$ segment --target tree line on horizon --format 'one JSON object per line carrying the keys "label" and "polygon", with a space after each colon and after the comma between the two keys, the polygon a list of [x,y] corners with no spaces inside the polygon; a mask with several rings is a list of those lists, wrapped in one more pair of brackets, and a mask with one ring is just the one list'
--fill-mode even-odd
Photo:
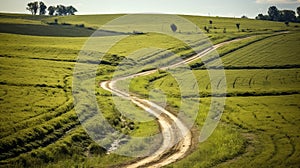
{"label": "tree line on horizon", "polygon": [[[259,14],[258,15],[256,18],[258,20],[268,20],[272,21],[287,22],[285,23],[292,22],[300,22],[300,7],[297,8],[296,11],[290,10],[277,10],[279,9],[275,6],[270,6],[268,10],[268,14],[267,15]],[[298,16],[296,16],[296,12],[297,12]]]}
{"label": "tree line on horizon", "polygon": [[[45,15],[48,11],[49,16],[57,15],[61,16],[66,15],[75,15],[76,12],[78,12],[77,9],[72,6],[66,6],[62,5],[52,6],[47,7],[45,3],[41,1],[40,2],[36,1],[32,2],[28,2],[26,9],[30,11],[32,15],[37,15],[37,14],[41,15]],[[296,8],[296,12],[292,10],[280,10],[275,6],[270,6],[268,10],[268,14],[266,15],[262,14],[258,14],[255,19],[260,20],[268,20],[273,21],[286,22],[286,24],[289,22],[300,22],[300,7]],[[248,18],[245,16],[241,17],[244,18]],[[295,16],[297,12],[298,16]]]}
{"label": "tree line on horizon", "polygon": [[75,12],[78,12],[77,9],[72,6],[66,6],[62,5],[52,6],[47,7],[44,2],[40,1],[41,2],[35,1],[33,2],[29,2],[27,5],[26,9],[30,11],[32,15],[37,15],[37,14],[41,15],[45,15],[47,12],[48,9],[48,13],[50,16],[57,15],[63,16],[64,15],[75,15]]}

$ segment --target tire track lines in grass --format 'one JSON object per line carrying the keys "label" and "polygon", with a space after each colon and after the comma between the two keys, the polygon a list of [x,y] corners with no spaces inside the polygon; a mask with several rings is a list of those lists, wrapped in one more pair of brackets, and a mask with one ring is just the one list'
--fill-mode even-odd
{"label": "tire track lines in grass", "polygon": [[235,165],[244,164],[246,159],[246,161],[252,161],[256,159],[262,152],[262,143],[259,143],[258,140],[259,138],[256,131],[254,131],[244,126],[245,123],[241,124],[232,119],[232,117],[235,117],[235,115],[231,116],[224,114],[226,115],[226,119],[225,123],[231,126],[236,126],[238,130],[239,129],[244,130],[242,131],[241,132],[241,137],[242,135],[245,139],[245,141],[243,145],[243,149],[239,152],[234,157],[230,159],[220,163],[215,166],[220,167],[227,167],[230,165]]}
{"label": "tire track lines in grass", "polygon": [[[45,138],[43,139],[38,139],[34,141],[32,141],[28,143],[24,146],[19,146],[17,147],[19,148],[10,150],[8,153],[4,153],[1,155],[1,160],[3,160],[15,158],[21,155],[22,154],[30,152],[41,147],[45,147],[53,143],[62,137],[65,134],[58,133],[61,132],[65,132],[71,129],[77,125],[79,125],[79,123],[70,123],[72,124],[68,124],[68,126],[64,128],[57,130],[52,134],[50,135],[45,135]],[[20,140],[19,138],[18,140]],[[4,157],[3,155],[4,154]]]}
{"label": "tire track lines in grass", "polygon": [[271,145],[273,146],[273,150],[270,154],[270,156],[265,160],[267,161],[271,161],[273,159],[276,154],[278,154],[278,147],[276,143],[277,139],[276,141],[275,136],[274,134],[270,135],[269,135],[271,139],[271,143],[272,141]]}
{"label": "tire track lines in grass", "polygon": [[245,126],[233,119],[229,117],[227,119],[229,120],[232,125],[233,122],[234,125],[241,129],[245,130],[249,130],[249,129],[245,127]]}
{"label": "tire track lines in grass", "polygon": [[207,91],[210,87],[211,89],[211,82],[208,82],[208,83],[205,88],[206,88]]}
{"label": "tire track lines in grass", "polygon": [[291,152],[287,155],[286,159],[290,158],[295,154],[296,150],[296,145],[295,144],[289,135],[286,133],[285,136],[288,140],[292,148]]}
{"label": "tire track lines in grass", "polygon": [[260,120],[256,117],[258,116],[254,113],[256,112],[252,112],[253,117],[257,120]]}
{"label": "tire track lines in grass", "polygon": [[254,157],[258,154],[260,153],[260,151],[256,149],[256,143],[257,135],[253,133],[248,133],[250,132],[244,133],[244,131],[241,135],[245,141],[244,142],[239,152],[236,154],[231,158],[222,162],[212,166],[213,167],[226,167],[224,168],[231,167],[237,167],[236,165],[240,163],[245,163],[245,159],[248,159]]}
{"label": "tire track lines in grass", "polygon": [[15,130],[14,132],[8,130],[6,131],[7,133],[2,132],[1,136],[0,138],[4,138],[4,137],[13,135],[18,133],[16,130],[21,131],[25,129],[27,129],[43,123],[48,121],[52,119],[60,116],[73,109],[73,102],[69,100],[66,100],[66,101],[59,105],[55,107],[53,107],[49,109],[44,112],[23,120],[22,121],[15,124],[11,127],[11,130]]}
{"label": "tire track lines in grass", "polygon": [[255,82],[256,76],[260,74],[262,72],[258,72],[256,73],[250,77],[249,84],[248,82],[249,88],[252,88],[252,86],[255,86]]}
{"label": "tire track lines in grass", "polygon": [[[78,128],[79,130],[81,125],[79,124],[80,125],[75,125],[74,127],[67,131],[58,139],[55,141],[46,145],[47,146],[42,146],[38,148],[32,150],[21,155],[25,155],[32,156],[33,153],[37,153],[39,151],[47,151],[47,149],[50,150],[47,148],[53,149],[50,147],[55,146],[57,146],[57,143],[63,142],[65,141],[66,143],[68,136],[69,136],[73,137],[71,136],[75,134],[78,132],[75,132]],[[19,157],[21,156],[18,156],[14,158],[10,158],[5,161],[9,162],[13,162],[16,160],[14,159],[19,160]],[[69,146],[67,147],[72,147],[70,146]],[[55,150],[57,150],[56,148]],[[0,163],[1,165],[1,161]]]}
{"label": "tire track lines in grass", "polygon": [[277,113],[280,117],[281,119],[287,123],[291,124],[292,125],[297,125],[295,123],[288,120],[287,120],[281,112],[277,112]]}
{"label": "tire track lines in grass", "polygon": [[67,78],[71,77],[71,75],[65,75],[63,79],[64,86],[63,89],[65,93],[65,97],[69,100],[69,96],[68,91],[71,92],[71,87],[72,86],[68,85],[68,81],[69,82]]}
{"label": "tire track lines in grass", "polygon": [[300,158],[299,160],[300,156],[299,158],[300,154],[299,150],[300,146],[299,141],[300,138],[298,134],[297,136],[293,135],[295,136],[290,136],[290,140],[292,145],[293,145],[292,152],[290,154],[288,159],[287,160],[288,164],[289,162],[291,166],[292,164],[294,167],[298,167],[299,166]]}
{"label": "tire track lines in grass", "polygon": [[196,81],[193,86],[193,90],[194,88],[195,90],[198,85],[198,83]]}
{"label": "tire track lines in grass", "polygon": [[[10,157],[6,159],[0,160],[0,165],[13,165],[22,158],[24,158],[24,156],[28,156],[35,157],[35,156],[31,154],[41,151],[41,153],[45,153],[43,152],[48,151],[44,149],[51,148],[49,149],[52,150],[57,150],[55,143],[59,142],[61,140],[65,140],[63,139],[67,136],[65,135],[68,134],[73,131],[77,129],[80,124],[77,124],[73,126],[68,130],[66,130],[64,134],[55,139],[52,138],[48,138],[46,142],[45,140],[44,143],[34,143],[38,145],[36,146],[35,147],[30,149],[26,148],[27,149],[28,149],[27,151],[22,153],[18,153],[17,155]],[[38,159],[42,159],[44,158],[40,158]],[[29,144],[28,146],[25,147],[29,147]],[[50,147],[55,147],[53,148]]]}
{"label": "tire track lines in grass", "polygon": [[271,154],[273,154],[268,161],[273,164],[279,164],[283,165],[283,159],[286,160],[295,153],[295,148],[293,144],[291,143],[290,136],[287,135],[287,133],[278,133],[280,134],[276,134],[272,135],[272,139],[274,143],[274,152]]}
{"label": "tire track lines in grass", "polygon": [[240,78],[241,77],[236,77],[232,85],[234,90],[236,88],[236,84],[237,82]]}
{"label": "tire track lines in grass", "polygon": [[248,84],[250,89],[251,87],[252,89],[251,83],[252,85],[253,76],[252,76],[249,81]]}
{"label": "tire track lines in grass", "polygon": [[[69,75],[65,75],[63,79],[64,80],[64,84],[63,88],[62,88],[65,94],[66,100],[63,104],[59,105],[54,108],[52,108],[45,113],[56,111],[57,109],[65,104],[67,104],[67,109],[72,109],[74,107],[73,102],[70,101],[69,95],[68,93],[68,89],[72,89],[67,87],[68,83],[68,82],[67,78],[71,76]],[[58,115],[53,116],[56,117],[57,117],[63,114],[63,112],[59,113],[58,114]],[[42,98],[45,99],[45,98],[46,97]],[[66,103],[69,102],[68,104]]]}
{"label": "tire track lines in grass", "polygon": [[221,82],[226,79],[225,78],[224,76],[222,79],[220,79],[217,85],[217,89],[221,88],[220,87]]}
{"label": "tire track lines in grass", "polygon": [[246,125],[245,127],[245,123],[239,119],[236,115],[232,114],[228,115],[227,114],[226,119],[229,121],[228,124],[234,125],[241,129],[249,131],[251,131]]}
{"label": "tire track lines in grass", "polygon": [[159,85],[159,87],[163,86],[164,80],[162,80]]}
{"label": "tire track lines in grass", "polygon": [[266,75],[265,78],[266,81],[270,80],[269,79],[269,75]]}
{"label": "tire track lines in grass", "polygon": [[[18,123],[13,127],[18,130],[26,129],[27,128],[21,125],[24,125],[28,126],[29,123],[31,127],[42,123],[46,121],[48,121],[54,118],[58,117],[66,113],[65,109],[73,109],[73,102],[69,100],[67,101],[66,101],[62,104],[57,106],[57,107],[52,108],[45,112],[30,118],[22,121]],[[53,112],[54,110],[54,114]]]}
{"label": "tire track lines in grass", "polygon": [[253,126],[249,123],[243,121],[241,118],[237,117],[236,116],[236,120],[240,122],[241,124],[242,126],[243,124],[243,128],[246,128],[248,130],[254,130],[255,128],[255,126]]}
{"label": "tire track lines in grass", "polygon": [[38,84],[23,84],[17,83],[3,82],[4,81],[0,82],[0,85],[12,86],[23,87],[36,87],[47,88],[62,89],[62,86],[58,85],[54,85]]}
{"label": "tire track lines in grass", "polygon": [[261,131],[254,133],[259,136],[257,140],[256,147],[255,151],[256,150],[260,152],[255,153],[257,154],[252,157],[254,158],[251,158],[251,162],[252,162],[257,165],[258,164],[262,164],[270,161],[270,160],[273,156],[273,154],[275,149],[274,143],[271,136],[263,132],[259,132]]}
{"label": "tire track lines in grass", "polygon": [[0,160],[16,157],[22,153],[25,153],[34,149],[38,148],[38,147],[47,145],[51,143],[63,135],[67,131],[76,125],[80,124],[77,118],[76,114],[69,114],[74,110],[72,109],[61,116],[59,118],[55,118],[46,123],[42,124],[37,127],[33,127],[22,130],[14,134],[1,139],[0,141],[2,154],[0,156]]}
{"label": "tire track lines in grass", "polygon": [[[62,134],[61,134],[57,137],[54,139],[48,139],[50,140],[43,142],[45,143],[38,143],[37,142],[38,146],[18,155],[13,157],[11,157],[5,160],[0,160],[0,164],[1,166],[1,162],[6,161],[4,162],[10,163],[8,162],[13,162],[20,157],[21,154],[26,154],[24,155],[30,154],[34,151],[46,149],[50,147],[52,145],[58,142],[62,141],[69,136],[71,136],[76,133],[75,131],[80,128],[81,125],[79,121],[77,119],[75,122],[66,124],[64,124],[68,126],[64,128],[62,128]],[[94,114],[90,116],[85,116],[85,119],[82,120],[82,122],[86,122],[91,119],[92,119],[95,114]],[[29,143],[33,143],[35,142],[31,142]],[[56,133],[55,135],[57,135]],[[77,115],[76,116],[77,118]]]}
{"label": "tire track lines in grass", "polygon": [[[248,112],[246,113],[251,113],[252,118],[246,118],[249,120],[244,120],[240,118],[236,113],[236,115],[232,114],[228,117],[225,118],[230,119],[231,123],[232,123],[240,128],[244,129],[245,130],[253,132],[257,131],[261,131],[264,132],[265,130],[261,128],[258,128],[254,125],[253,126],[253,122],[254,124],[261,121],[263,120],[259,120],[259,119],[255,113],[256,112]],[[249,119],[253,119],[256,121],[254,121]],[[243,111],[245,110],[247,109],[243,109]],[[242,115],[241,113],[240,115]],[[244,113],[243,115],[245,115]]]}

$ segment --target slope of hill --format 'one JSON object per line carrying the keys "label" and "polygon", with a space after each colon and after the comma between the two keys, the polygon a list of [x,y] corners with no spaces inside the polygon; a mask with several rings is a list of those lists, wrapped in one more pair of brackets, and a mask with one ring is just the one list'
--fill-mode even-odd
{"label": "slope of hill", "polygon": [[[77,57],[89,36],[98,28],[105,23],[122,15],[101,15],[56,17],[9,14],[1,13],[0,18],[0,139],[0,167],[106,167],[119,165],[134,161],[134,158],[110,154],[92,140],[80,124],[74,109],[72,90],[73,72]],[[209,167],[213,166],[228,167],[254,166],[259,164],[263,167],[274,166],[297,166],[300,157],[299,140],[299,79],[299,24],[292,24],[287,28],[284,23],[243,19],[212,17],[183,16],[202,28],[206,26],[211,28],[210,32],[205,34],[215,43],[235,38],[256,35],[255,37],[222,47],[219,51],[225,65],[228,89],[231,97],[227,99],[226,108],[222,121],[210,139],[206,142],[194,145],[194,149],[188,157],[169,166],[173,167]],[[142,46],[152,45],[170,48],[176,51],[183,48],[181,43],[161,35],[148,33],[140,35],[133,35],[114,46],[104,58],[97,71],[97,82],[110,79],[118,63],[132,51],[139,50]],[[140,136],[154,135],[160,131],[156,121],[142,122],[137,122],[125,117],[115,106],[110,93],[98,87],[95,90],[98,104],[107,120],[112,125],[118,130],[129,135]],[[174,79],[164,72],[152,76],[138,78],[133,81],[130,90],[141,95],[148,95],[149,89],[157,87],[163,89],[168,96],[168,108],[175,113],[179,106],[178,93]],[[196,134],[201,127],[210,103],[210,89],[208,75],[199,60],[191,64],[199,82],[202,103],[196,125],[193,129]],[[104,40],[111,36],[125,35],[121,32],[113,33],[103,30],[103,34],[96,37]],[[106,130],[99,124],[95,124],[93,116],[86,116],[82,115],[96,128]],[[114,137],[106,137],[108,148],[113,142]],[[274,36],[274,32],[287,31],[291,31],[287,34]],[[52,24],[56,18],[59,25],[48,25],[47,22]],[[239,32],[236,27],[236,23],[241,23],[241,28]],[[117,137],[127,142],[126,137]],[[146,144],[136,144],[138,148]],[[210,20],[214,21],[212,25],[208,24]],[[190,52],[184,51],[185,55]]]}

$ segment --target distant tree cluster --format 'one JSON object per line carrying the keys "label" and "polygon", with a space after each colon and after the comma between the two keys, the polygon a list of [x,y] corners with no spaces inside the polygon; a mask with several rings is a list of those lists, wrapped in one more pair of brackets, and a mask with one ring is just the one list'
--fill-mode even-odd
{"label": "distant tree cluster", "polygon": [[36,1],[35,2],[31,2],[27,4],[27,8],[26,9],[28,10],[34,15],[38,14],[38,10],[39,11],[39,15],[45,15],[47,11],[45,10],[48,10],[48,14],[52,16],[53,15],[61,15],[59,16],[66,15],[74,15],[76,11],[77,12],[78,12],[77,9],[72,6],[56,5],[58,6],[49,6],[48,9],[44,2],[40,1],[41,2]]}
{"label": "distant tree cluster", "polygon": [[[256,19],[261,20],[268,20],[272,21],[287,22],[285,23],[292,22],[300,22],[300,7],[297,8],[297,10],[295,13],[295,11],[291,10],[278,10],[276,6],[272,6],[268,8],[268,13],[267,15],[259,14],[256,18]],[[296,13],[297,12],[298,16],[299,17],[296,17]]]}

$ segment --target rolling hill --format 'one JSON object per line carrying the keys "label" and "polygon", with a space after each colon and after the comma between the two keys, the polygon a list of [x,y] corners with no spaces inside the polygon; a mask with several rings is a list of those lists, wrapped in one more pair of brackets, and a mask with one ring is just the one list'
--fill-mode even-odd
{"label": "rolling hill", "polygon": [[[0,145],[0,167],[116,167],[134,162],[138,159],[114,154],[108,154],[106,150],[91,139],[78,119],[79,115],[98,132],[110,130],[96,120],[92,114],[83,112],[79,114],[75,112],[76,103],[72,95],[74,68],[82,48],[93,33],[99,28],[96,38],[100,39],[106,45],[106,39],[127,35],[129,37],[118,43],[105,54],[96,72],[96,83],[111,79],[118,64],[133,52],[148,46],[152,46],[165,48],[184,57],[192,53],[180,42],[160,34],[154,33],[134,34],[134,30],[127,28],[122,31],[109,31],[101,28],[106,23],[124,15],[88,15],[55,17],[0,13]],[[188,156],[166,167],[257,167],[298,167],[300,162],[300,103],[300,68],[299,55],[300,33],[299,24],[294,23],[287,27],[284,23],[246,19],[192,16],[181,16],[197,25],[201,30],[205,26],[210,28],[210,32],[205,34],[213,44],[243,37],[250,37],[221,47],[217,50],[223,62],[225,70],[228,95],[223,115],[217,128],[209,139],[201,144],[197,139],[211,102],[211,88],[207,68],[201,60],[197,60],[189,64],[198,81],[200,98],[201,104],[196,123],[192,130],[194,137],[194,143]],[[96,100],[104,116],[113,127],[124,134],[138,137],[156,135],[160,130],[157,121],[137,122],[124,115],[114,104],[111,94],[100,87],[95,87]],[[180,94],[176,81],[168,72],[160,71],[154,74],[133,79],[130,84],[130,91],[139,96],[147,98],[153,89],[160,88],[167,97],[167,109],[176,114],[180,108]],[[100,137],[105,140],[105,147],[110,148],[116,137]],[[133,115],[142,115],[141,111],[126,111]],[[146,143],[136,144],[136,148],[143,148]],[[125,142],[131,140],[126,137],[117,137]],[[213,59],[209,64],[213,70],[215,65]],[[236,22],[241,24],[241,30],[236,29]],[[214,21],[212,25],[208,24],[210,20]],[[97,51],[86,54],[90,56]],[[81,62],[77,64],[89,65]],[[90,106],[90,111],[95,110]]]}

